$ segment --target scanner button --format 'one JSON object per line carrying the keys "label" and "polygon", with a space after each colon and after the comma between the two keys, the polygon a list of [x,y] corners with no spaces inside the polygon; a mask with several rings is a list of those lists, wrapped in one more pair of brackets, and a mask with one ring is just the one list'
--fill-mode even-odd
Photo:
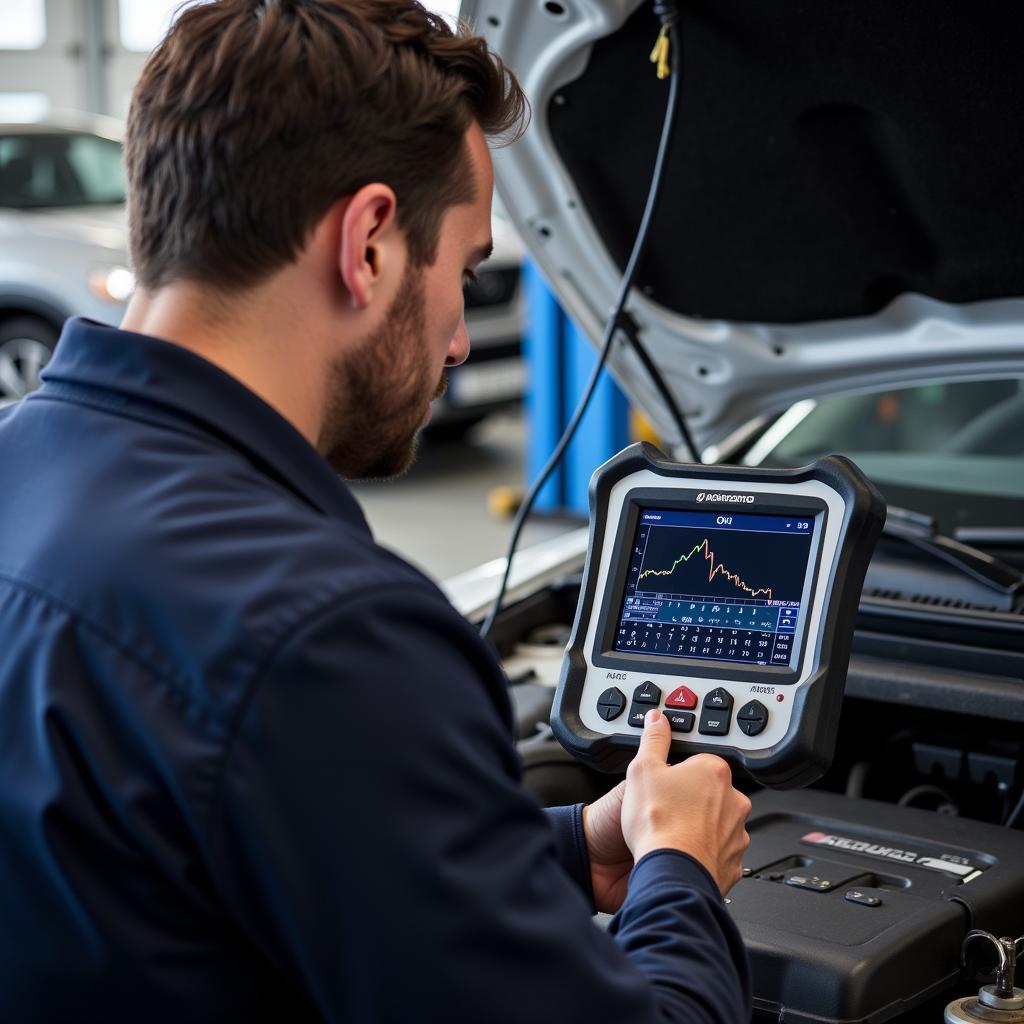
{"label": "scanner button", "polygon": [[731,709],[733,703],[733,699],[730,693],[725,689],[718,687],[708,693],[705,697],[703,703],[703,709],[718,709],[727,710]]}
{"label": "scanner button", "polygon": [[729,732],[730,722],[729,713],[706,708],[702,711],[699,728],[699,733],[706,735],[725,735]]}
{"label": "scanner button", "polygon": [[627,723],[631,726],[639,728],[643,727],[646,713],[650,710],[651,705],[639,703],[634,701],[630,707],[627,719]]}
{"label": "scanner button", "polygon": [[661,699],[661,690],[650,681],[645,681],[635,689],[633,695],[633,702],[638,703],[645,704],[654,706],[658,705]]}
{"label": "scanner button", "polygon": [[626,702],[624,694],[617,687],[612,687],[605,690],[598,699],[598,712],[602,719],[609,721],[613,720],[621,714],[625,707]]}
{"label": "scanner button", "polygon": [[726,735],[730,730],[731,711],[733,700],[731,695],[723,688],[717,688],[709,692],[704,698],[698,732],[705,735]]}
{"label": "scanner button", "polygon": [[742,731],[749,736],[755,736],[762,732],[767,725],[769,714],[767,708],[759,701],[753,700],[742,706],[737,715],[738,723]]}
{"label": "scanner button", "polygon": [[687,732],[691,732],[693,728],[695,716],[692,712],[680,711],[667,708],[664,713],[668,720],[672,731]]}
{"label": "scanner button", "polygon": [[685,686],[680,686],[670,693],[665,702],[667,708],[676,708],[686,710],[690,710],[696,708],[697,704],[697,696],[692,690]]}
{"label": "scanner button", "polygon": [[763,719],[767,720],[768,714],[767,708],[759,700],[752,700],[741,708],[737,714],[737,718],[741,720],[746,719],[756,720]]}

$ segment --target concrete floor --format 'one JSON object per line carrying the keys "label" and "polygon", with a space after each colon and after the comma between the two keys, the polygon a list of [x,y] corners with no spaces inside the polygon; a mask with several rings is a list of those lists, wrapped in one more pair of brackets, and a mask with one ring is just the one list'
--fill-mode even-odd
{"label": "concrete floor", "polygon": [[[385,482],[363,482],[352,485],[378,542],[396,551],[439,581],[506,553],[512,518],[497,518],[488,511],[488,494],[498,486],[522,486],[524,425],[521,413],[507,413],[492,416],[469,434],[464,442],[434,442],[424,437],[416,464],[405,477]],[[579,526],[579,521],[532,516],[523,532],[520,549]]]}

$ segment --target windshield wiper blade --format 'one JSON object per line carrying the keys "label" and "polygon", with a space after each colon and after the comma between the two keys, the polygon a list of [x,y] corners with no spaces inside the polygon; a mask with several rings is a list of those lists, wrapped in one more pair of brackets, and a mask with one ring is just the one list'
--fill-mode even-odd
{"label": "windshield wiper blade", "polygon": [[1024,576],[1014,567],[977,548],[941,534],[933,517],[919,512],[889,506],[883,532],[885,536],[897,538],[953,566],[991,590],[1015,598],[1024,593]]}
{"label": "windshield wiper blade", "polygon": [[977,544],[1012,547],[1024,545],[1024,526],[961,526],[954,529],[954,539],[967,544]]}

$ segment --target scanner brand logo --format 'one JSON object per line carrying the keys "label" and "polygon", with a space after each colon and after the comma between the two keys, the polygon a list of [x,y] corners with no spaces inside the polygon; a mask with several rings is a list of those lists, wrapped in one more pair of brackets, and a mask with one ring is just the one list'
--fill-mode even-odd
{"label": "scanner brand logo", "polygon": [[801,836],[801,842],[818,846],[826,846],[850,852],[899,862],[917,867],[959,876],[963,882],[970,881],[984,870],[984,866],[972,863],[969,859],[961,855],[941,851],[936,855],[925,854],[845,836],[834,835],[816,831]]}
{"label": "scanner brand logo", "polygon": [[710,502],[727,503],[753,503],[755,499],[754,495],[733,493],[713,492],[699,492],[695,498],[698,503]]}

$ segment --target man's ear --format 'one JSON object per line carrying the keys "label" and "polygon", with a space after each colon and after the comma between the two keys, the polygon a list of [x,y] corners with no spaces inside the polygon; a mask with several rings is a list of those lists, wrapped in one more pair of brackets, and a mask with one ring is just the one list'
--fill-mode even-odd
{"label": "man's ear", "polygon": [[343,214],[338,242],[338,263],[340,274],[353,308],[360,310],[369,306],[377,293],[393,274],[401,274],[404,263],[404,241],[397,226],[397,202],[395,194],[389,186],[381,183],[371,183],[358,190],[349,200]]}

